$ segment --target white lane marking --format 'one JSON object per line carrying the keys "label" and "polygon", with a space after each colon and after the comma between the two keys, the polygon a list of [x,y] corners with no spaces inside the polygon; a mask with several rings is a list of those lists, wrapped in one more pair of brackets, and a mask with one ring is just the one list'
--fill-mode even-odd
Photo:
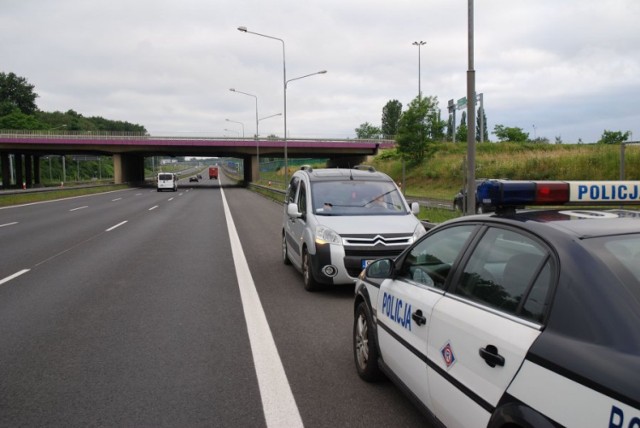
{"label": "white lane marking", "polygon": [[30,271],[30,269],[24,269],[12,275],[0,280],[0,285],[1,285],[26,273]]}
{"label": "white lane marking", "polygon": [[222,188],[221,189],[222,199],[241,298],[250,341],[255,368],[267,427],[303,427],[303,423],[281,361],[253,280],[249,268],[241,243]]}
{"label": "white lane marking", "polygon": [[171,201],[175,198],[173,197],[172,197],[167,200],[170,201]]}
{"label": "white lane marking", "polygon": [[0,227],[10,226],[13,225],[18,224],[18,222],[10,222],[12,223],[0,224]]}
{"label": "white lane marking", "polygon": [[68,210],[71,212],[79,210],[88,208],[88,206],[82,206],[80,207],[75,208]]}
{"label": "white lane marking", "polygon": [[159,207],[158,206],[157,204],[156,206],[154,206],[150,208],[149,207],[149,211],[153,210]]}
{"label": "white lane marking", "polygon": [[113,202],[117,201],[122,200],[121,196],[120,198],[113,199],[112,202]]}
{"label": "white lane marking", "polygon": [[111,231],[123,225],[129,221],[123,221],[105,230],[107,232]]}

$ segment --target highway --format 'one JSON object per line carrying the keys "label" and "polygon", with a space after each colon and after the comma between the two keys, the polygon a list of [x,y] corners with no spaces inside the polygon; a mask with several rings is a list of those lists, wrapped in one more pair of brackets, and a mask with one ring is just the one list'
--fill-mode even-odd
{"label": "highway", "polygon": [[206,179],[194,184],[181,179],[179,192],[156,192],[155,188],[141,188],[17,207],[0,209],[0,427],[10,426],[263,427],[383,426],[388,427],[425,426],[427,420],[391,382],[368,384],[360,380],[354,369],[351,340],[353,287],[341,287],[317,293],[305,292],[300,274],[282,263],[280,250],[282,213],[281,205],[242,188],[226,184]]}

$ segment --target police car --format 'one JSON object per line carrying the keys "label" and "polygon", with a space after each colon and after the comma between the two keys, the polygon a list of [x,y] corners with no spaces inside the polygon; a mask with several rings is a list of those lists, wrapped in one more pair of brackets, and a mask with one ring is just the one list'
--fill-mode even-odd
{"label": "police car", "polygon": [[[496,213],[463,217],[439,224],[395,259],[381,259],[371,264],[360,276],[356,284],[353,335],[355,363],[359,376],[369,382],[385,375],[397,383],[436,424],[451,427],[640,427],[640,212],[620,209],[621,204],[640,203],[640,182],[540,182],[488,180],[477,189],[484,202],[496,206]],[[553,205],[578,204],[551,210],[517,210],[525,205]],[[595,210],[586,207],[610,203],[619,209]]]}

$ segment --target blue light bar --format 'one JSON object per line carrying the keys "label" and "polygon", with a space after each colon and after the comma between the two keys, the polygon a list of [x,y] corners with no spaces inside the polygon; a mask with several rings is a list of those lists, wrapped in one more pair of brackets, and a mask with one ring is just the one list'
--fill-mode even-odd
{"label": "blue light bar", "polygon": [[598,205],[640,204],[640,181],[520,181],[498,180],[487,180],[478,186],[478,198],[484,204],[489,204],[498,208],[503,207],[521,207],[529,205]]}

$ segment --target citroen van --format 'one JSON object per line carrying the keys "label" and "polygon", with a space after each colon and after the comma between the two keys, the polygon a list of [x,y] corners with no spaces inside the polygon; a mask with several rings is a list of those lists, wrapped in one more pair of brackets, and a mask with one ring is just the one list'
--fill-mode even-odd
{"label": "citroen van", "polygon": [[370,167],[347,169],[316,169],[304,167],[292,175],[285,198],[282,231],[282,256],[285,264],[291,264],[302,273],[305,289],[312,291],[328,284],[354,284],[361,271],[373,260],[383,257],[394,257],[427,232],[416,216],[419,212],[418,203],[409,205],[393,180],[388,176]]}

